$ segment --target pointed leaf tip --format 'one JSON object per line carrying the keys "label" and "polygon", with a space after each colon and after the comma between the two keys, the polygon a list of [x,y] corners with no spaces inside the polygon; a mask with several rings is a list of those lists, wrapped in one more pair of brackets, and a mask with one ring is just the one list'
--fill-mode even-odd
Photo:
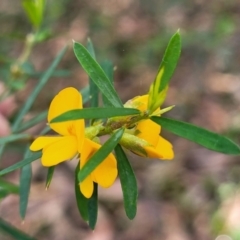
{"label": "pointed leaf tip", "polygon": [[240,153],[240,147],[235,143],[226,137],[221,135],[199,127],[188,123],[168,118],[158,117],[151,117],[151,121],[152,120],[167,130],[183,138],[184,138],[201,145],[211,150],[222,153],[232,155],[239,155]]}
{"label": "pointed leaf tip", "polygon": [[106,97],[113,107],[123,107],[123,105],[121,101],[112,84],[99,64],[95,61],[87,49],[81,44],[76,42],[73,47],[74,53],[79,62],[88,75],[97,86],[104,96]]}
{"label": "pointed leaf tip", "polygon": [[153,83],[151,85],[149,91],[149,96],[148,109],[151,114],[153,112],[164,102],[166,95],[163,91],[167,91],[168,85],[177,65],[180,56],[181,50],[181,38],[178,30],[171,38],[168,44],[166,49],[157,74],[155,79]]}
{"label": "pointed leaf tip", "polygon": [[138,190],[136,178],[134,173],[125,153],[124,152],[121,146],[118,144],[115,148],[115,150],[120,180],[123,193],[125,211],[128,218],[132,220],[136,215],[137,209],[137,204]]}

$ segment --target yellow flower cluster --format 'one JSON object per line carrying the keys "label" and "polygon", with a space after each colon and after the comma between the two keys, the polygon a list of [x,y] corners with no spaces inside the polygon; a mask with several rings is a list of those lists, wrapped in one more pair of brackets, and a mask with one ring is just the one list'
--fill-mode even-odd
{"label": "yellow flower cluster", "polygon": [[[165,139],[159,135],[162,127],[149,119],[144,119],[136,124],[134,131],[134,137],[129,137],[131,142],[127,144],[130,146],[129,149],[141,156],[152,158],[156,158],[160,159],[169,160],[173,159],[174,153],[172,148],[172,144]],[[138,109],[142,112],[147,111],[148,101],[149,95],[144,95],[142,96],[138,96],[128,101],[125,105],[125,107],[134,107]],[[158,115],[159,109],[152,114],[154,115]],[[131,148],[132,144],[132,150]]]}
{"label": "yellow flower cluster", "polygon": [[[50,123],[52,119],[65,112],[75,109],[82,109],[82,97],[76,88],[69,87],[64,89],[57,94],[50,104],[48,115],[48,123],[51,129],[60,135],[58,136],[39,136],[31,145],[29,150],[36,151],[42,150],[42,165],[47,167],[54,166],[64,161],[70,160],[76,156],[80,155],[80,170],[91,157],[101,146],[101,145],[85,137],[85,123],[83,119],[56,123]],[[133,134],[125,133],[123,139],[120,143],[135,153],[141,156],[145,156],[151,158],[168,159],[172,159],[174,155],[171,144],[159,135],[161,128],[160,126],[149,119],[145,119],[137,123],[133,132]],[[82,194],[87,198],[91,198],[93,191],[93,181],[102,187],[107,188],[113,184],[118,174],[117,166],[117,162],[114,155],[111,152],[106,159],[82,182],[79,183]],[[141,111],[147,111],[148,94],[143,96],[134,98],[130,104]],[[125,107],[129,107],[128,103]]]}

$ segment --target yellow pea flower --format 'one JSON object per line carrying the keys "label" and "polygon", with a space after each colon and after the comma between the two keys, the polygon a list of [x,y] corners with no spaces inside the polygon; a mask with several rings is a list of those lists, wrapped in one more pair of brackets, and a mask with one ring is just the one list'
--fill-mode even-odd
{"label": "yellow pea flower", "polygon": [[[137,154],[142,156],[146,156],[150,158],[167,159],[169,160],[174,158],[174,153],[172,148],[172,144],[165,139],[159,135],[161,131],[161,126],[157,124],[149,119],[145,119],[137,123],[136,127],[134,131],[134,135],[138,138],[131,138],[135,141],[135,145],[132,150]],[[130,106],[138,109],[143,112],[147,110],[148,102],[149,95],[145,95],[141,96],[138,96],[127,102],[125,106]],[[158,108],[155,112],[156,115],[159,110]],[[130,146],[132,144],[127,144]]]}
{"label": "yellow pea flower", "polygon": [[[117,167],[117,163],[115,157],[111,152],[106,159],[88,176],[86,177],[84,181],[80,183],[80,189],[84,196],[87,198],[91,197],[91,196],[93,192],[93,182],[94,182],[98,183],[101,187],[106,188],[110,187],[112,185],[116,178],[118,173]],[[101,146],[101,145],[94,142],[86,138],[85,139],[83,146],[84,151],[82,151],[80,165],[80,170],[85,165],[88,160]]]}
{"label": "yellow pea flower", "polygon": [[[88,160],[88,159],[102,146],[86,138],[84,133],[85,123],[83,119],[56,123],[50,123],[51,120],[64,112],[75,109],[82,109],[82,97],[76,88],[69,87],[62,90],[55,96],[50,105],[48,115],[48,123],[51,129],[58,133],[61,136],[43,136],[39,137],[31,144],[30,149],[32,151],[38,151],[42,149],[42,156],[41,160],[43,166],[48,167],[56,165],[60,163],[71,159],[78,154],[81,154],[80,170]],[[106,188],[111,186],[117,177],[117,163],[113,154],[109,154],[107,158],[82,182],[80,184],[81,191],[85,197],[90,198],[93,192],[93,182],[97,183],[101,186]]]}
{"label": "yellow pea flower", "polygon": [[56,165],[64,161],[71,159],[79,152],[81,152],[84,140],[84,127],[85,127],[83,119],[79,120],[62,122],[58,123],[50,123],[51,120],[61,114],[67,111],[75,109],[82,109],[82,97],[76,89],[72,88],[66,88],[58,93],[51,102],[48,113],[48,123],[51,129],[58,133],[61,136],[42,136],[37,138],[30,146],[30,150],[35,151],[43,150],[41,161],[42,161],[42,165],[48,167]]}
{"label": "yellow pea flower", "polygon": [[149,119],[141,121],[137,124],[136,131],[136,136],[141,139],[145,140],[148,144],[144,147],[145,152],[147,153],[147,157],[152,158],[164,159],[169,160],[173,159],[174,155],[174,154],[171,143],[159,135],[161,130],[161,127],[157,124]]}

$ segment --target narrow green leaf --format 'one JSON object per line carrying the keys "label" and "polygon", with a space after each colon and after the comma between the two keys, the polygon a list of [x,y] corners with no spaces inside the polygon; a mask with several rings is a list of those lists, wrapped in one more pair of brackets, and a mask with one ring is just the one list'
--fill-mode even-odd
{"label": "narrow green leaf", "polygon": [[[90,94],[90,106],[93,107],[98,107],[98,100],[99,90],[97,86],[91,78],[89,78]],[[96,59],[95,53],[92,41],[89,39],[88,38],[87,45],[87,49],[90,54],[95,61]]]}
{"label": "narrow green leaf", "polygon": [[48,126],[46,126],[40,133],[39,135],[44,135],[48,133],[50,130],[51,132],[51,128]]}
{"label": "narrow green leaf", "polygon": [[44,11],[45,4],[45,0],[37,0],[39,1],[34,0],[36,1],[38,16],[39,27],[41,24],[43,19]]}
{"label": "narrow green leaf", "polygon": [[47,118],[47,112],[49,111],[45,111],[41,113],[40,113],[35,117],[34,117],[28,121],[23,123],[22,125],[21,123],[21,127],[20,125],[19,128],[14,132],[17,133],[18,133],[26,130],[36,125],[41,122]]}
{"label": "narrow green leaf", "polygon": [[92,195],[88,202],[88,208],[89,224],[90,228],[93,230],[95,229],[96,221],[97,223],[98,207],[98,184],[94,183],[94,190]]}
{"label": "narrow green leaf", "polygon": [[73,47],[75,55],[85,71],[86,71],[88,75],[94,82],[102,93],[108,100],[111,105],[115,107],[123,107],[123,105],[120,99],[112,85],[110,81],[100,66],[92,57],[85,47],[79,43],[74,42],[74,46]]}
{"label": "narrow green leaf", "polygon": [[2,145],[0,145],[0,164],[2,159],[1,157],[4,152],[5,148],[6,145],[4,144]]}
{"label": "narrow green leaf", "polygon": [[170,40],[166,49],[161,63],[156,77],[150,88],[149,95],[148,110],[149,108],[152,112],[162,104],[166,96],[167,87],[176,67],[180,56],[181,48],[181,40],[180,35],[178,30],[177,33],[174,34]]}
{"label": "narrow green leaf", "polygon": [[113,85],[114,79],[114,66],[112,62],[108,60],[104,60],[101,64],[101,66],[108,78]]}
{"label": "narrow green leaf", "polygon": [[55,168],[55,166],[52,166],[48,168],[48,170],[46,182],[45,187],[46,185],[46,189],[48,189],[51,183]]}
{"label": "narrow green leaf", "polygon": [[10,194],[19,194],[19,186],[16,185],[6,181],[0,178],[0,199]]}
{"label": "narrow green leaf", "polygon": [[[114,81],[113,76],[114,68],[113,63],[107,60],[105,61],[101,64],[101,66],[102,68],[112,84],[113,86],[113,79]],[[112,106],[103,94],[102,97],[103,103],[105,107],[112,107]]]}
{"label": "narrow green leaf", "polygon": [[90,54],[94,60],[96,60],[96,56],[93,44],[90,38],[88,38],[87,43],[87,49]]}
{"label": "narrow green leaf", "polygon": [[[30,163],[22,167],[20,178],[20,193],[19,191],[20,198],[20,202],[19,209],[21,218],[23,219],[25,218],[28,202],[29,195],[31,182],[32,174],[31,164]],[[32,154],[29,153],[29,150],[27,150],[27,152],[25,156],[28,157]]]}
{"label": "narrow green leaf", "polygon": [[87,86],[82,89],[81,90],[80,92],[82,96],[83,100],[83,104],[84,104],[89,101],[90,92],[90,88],[89,85]]}
{"label": "narrow green leaf", "polygon": [[38,27],[39,23],[39,20],[37,14],[36,8],[34,2],[36,1],[30,0],[23,0],[22,3],[22,5],[25,11],[28,18],[29,18],[30,22],[34,27]]}
{"label": "narrow green leaf", "polygon": [[4,232],[12,237],[14,238],[12,239],[19,240],[37,240],[29,236],[23,232],[19,230],[13,226],[9,223],[5,221],[1,218],[0,219],[0,231]]}
{"label": "narrow green leaf", "polygon": [[220,135],[216,133],[214,133],[210,131],[185,122],[182,122],[177,120],[154,116],[156,117],[151,117],[151,121],[152,120],[167,130],[179,136],[187,139],[203,146],[211,150],[227,154],[231,154],[236,155],[240,154],[240,149],[238,145],[226,137]]}
{"label": "narrow green leaf", "polygon": [[10,194],[11,193],[6,190],[7,189],[0,188],[0,200],[4,198]]}
{"label": "narrow green leaf", "polygon": [[45,0],[23,0],[22,3],[24,9],[31,23],[35,28],[39,28],[42,22],[43,16],[44,7],[45,3]]}
{"label": "narrow green leaf", "polygon": [[80,170],[80,169],[79,162],[75,170],[75,194],[78,210],[80,214],[85,221],[87,221],[89,220],[88,213],[88,203],[89,199],[85,198],[85,196],[81,193],[80,188],[78,181],[78,174]]}
{"label": "narrow green leaf", "polygon": [[1,188],[4,189],[2,188],[6,189],[11,193],[18,194],[19,192],[19,186],[18,186],[14,184],[4,180],[0,178],[0,190]]}
{"label": "narrow green leaf", "polygon": [[116,157],[118,166],[119,177],[120,179],[123,193],[124,201],[125,212],[129,219],[133,219],[135,217],[137,210],[137,204],[138,190],[136,178],[132,168],[125,153],[120,145],[118,144],[115,148]]}
{"label": "narrow green leaf", "polygon": [[97,119],[114,117],[119,116],[123,116],[136,115],[140,113],[141,112],[137,109],[125,108],[111,108],[113,107],[107,108],[103,108],[97,107],[99,108],[88,108],[72,110],[66,112],[60,115],[53,119],[52,119],[51,123],[58,122],[68,121],[72,120],[83,119]]}
{"label": "narrow green leaf", "polygon": [[99,96],[99,91],[97,86],[89,77],[90,91],[90,107],[96,107],[98,106]]}
{"label": "narrow green leaf", "polygon": [[42,154],[43,153],[38,152],[37,153],[33,153],[32,156],[28,157],[17,163],[11,166],[0,171],[0,176],[4,175],[20,168],[21,168],[26,165],[40,158],[41,158]]}
{"label": "narrow green leaf", "polygon": [[16,118],[13,124],[12,129],[13,132],[17,131],[22,122],[22,120],[25,115],[30,109],[35,101],[38,95],[44,86],[50,78],[55,70],[55,69],[61,60],[65,53],[67,48],[65,46],[65,48],[60,51],[60,52],[56,57],[53,62],[47,70],[34,89],[28,98],[23,107],[21,107],[21,109]]}
{"label": "narrow green leaf", "polygon": [[[55,77],[57,81],[57,78],[61,77],[61,78],[65,77],[69,77],[71,76],[71,72],[68,70],[63,69],[59,69],[59,70],[54,71],[52,75],[52,77]],[[37,78],[41,78],[44,74],[44,72],[35,72],[34,70],[32,71],[26,70],[28,71],[25,71],[26,74],[32,77]]]}
{"label": "narrow green leaf", "polygon": [[0,138],[0,145],[1,145],[12,142],[24,139],[27,140],[25,139],[29,140],[30,139],[30,135],[28,134],[14,134],[4,137]]}
{"label": "narrow green leaf", "polygon": [[78,173],[78,181],[81,182],[100,164],[104,161],[104,160],[113,150],[120,140],[123,134],[124,130],[125,129],[120,129],[114,133],[102,146],[98,151],[93,154],[93,155]]}
{"label": "narrow green leaf", "polygon": [[168,84],[174,72],[178,62],[180,56],[181,50],[181,38],[179,32],[178,30],[172,37],[169,42],[165,52],[158,72],[160,72],[162,68],[164,70],[163,74],[161,78],[161,83],[159,87],[159,91],[157,92],[160,92],[165,89],[165,88]]}

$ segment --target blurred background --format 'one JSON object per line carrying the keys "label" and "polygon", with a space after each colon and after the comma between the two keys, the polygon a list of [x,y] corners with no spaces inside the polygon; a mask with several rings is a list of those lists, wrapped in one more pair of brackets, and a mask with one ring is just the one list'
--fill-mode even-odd
{"label": "blurred background", "polygon": [[[166,116],[189,122],[216,132],[223,134],[240,143],[240,76],[240,2],[236,0],[177,0],[160,1],[126,0],[79,0],[75,1],[63,0],[56,1],[48,0],[43,24],[47,37],[45,41],[36,45],[30,56],[33,69],[39,72],[44,71],[64,46],[72,43],[72,39],[85,44],[89,36],[95,46],[98,61],[109,59],[117,66],[114,74],[115,86],[123,102],[135,96],[147,93],[150,85],[154,79],[169,39],[179,28],[182,39],[182,51],[179,64],[171,81],[169,91],[164,106],[177,105]],[[74,169],[77,163],[73,161],[61,164],[56,168],[50,188],[45,192],[46,169],[41,166],[40,161],[33,162],[33,177],[26,219],[23,225],[19,216],[19,196],[9,195],[0,202],[0,216],[18,228],[40,240],[66,240],[70,239],[93,240],[223,240],[240,240],[240,158],[213,152],[163,130],[163,136],[173,143],[175,154],[174,161],[163,161],[140,158],[128,153],[137,178],[139,190],[138,211],[135,219],[131,221],[125,215],[119,179],[110,189],[99,189],[99,215],[95,231],[90,230],[85,222],[81,220],[76,205],[74,191]],[[4,90],[4,67],[8,59],[18,58],[23,49],[25,36],[32,30],[19,0],[0,0],[0,66],[1,70],[0,91]],[[26,119],[39,114],[48,108],[50,102],[57,92],[67,86],[74,86],[80,89],[87,85],[88,77],[78,63],[70,47],[59,68],[66,70],[59,76],[52,77],[44,88]],[[11,122],[37,83],[39,76],[33,76],[20,89],[0,103],[0,136],[9,135]],[[23,143],[19,142],[9,145],[3,157],[1,168],[9,166],[23,158]],[[17,184],[19,180],[19,170],[7,175],[5,179]],[[43,122],[27,131],[37,135],[47,122]],[[0,240],[10,240],[8,236],[0,233]]]}

